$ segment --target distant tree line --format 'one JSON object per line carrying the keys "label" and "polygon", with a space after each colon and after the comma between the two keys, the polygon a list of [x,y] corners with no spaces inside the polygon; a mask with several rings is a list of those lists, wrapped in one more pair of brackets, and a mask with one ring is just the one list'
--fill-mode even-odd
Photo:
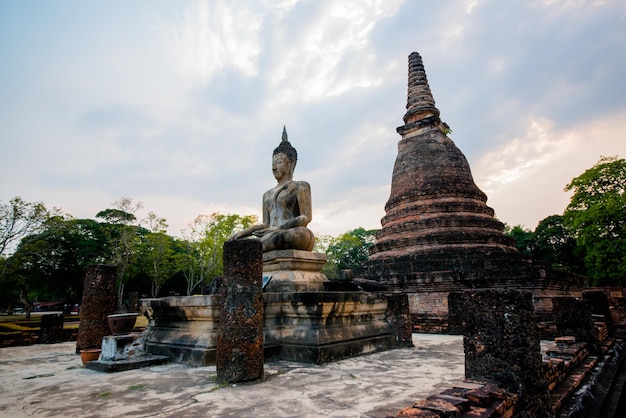
{"label": "distant tree line", "polygon": [[[29,203],[16,196],[7,203],[0,202],[0,290],[0,310],[16,306],[20,301],[27,309],[32,301],[63,301],[69,308],[80,301],[86,268],[93,263],[117,265],[117,297],[122,311],[129,292],[137,292],[142,296],[159,297],[173,292],[186,295],[198,293],[216,277],[222,274],[222,244],[235,232],[247,228],[258,221],[254,215],[219,214],[199,215],[183,232],[182,239],[166,234],[167,222],[151,211],[142,220],[136,217],[143,204],[125,197],[113,203],[113,207],[98,212],[93,219],[76,219],[57,208],[49,209],[42,203]],[[555,268],[587,276],[592,286],[626,286],[626,160],[615,157],[603,157],[591,168],[572,180],[564,189],[573,193],[570,203],[562,215],[553,215],[542,220],[534,231],[517,226],[505,226],[505,233],[513,238],[521,253],[533,259],[548,262]],[[358,268],[367,260],[377,231],[358,228],[335,237],[326,235],[317,238],[315,251],[326,252],[328,259],[323,271],[331,280],[339,277],[341,270]]]}
{"label": "distant tree line", "polygon": [[177,238],[166,234],[167,222],[152,212],[140,221],[136,215],[143,205],[127,197],[114,202],[114,207],[100,211],[93,219],[77,219],[56,209],[48,210],[43,203],[29,203],[16,196],[7,203],[0,202],[0,286],[0,310],[13,308],[20,302],[29,312],[32,301],[63,301],[68,309],[81,301],[83,282],[87,267],[93,264],[108,264],[117,266],[116,288],[120,311],[124,310],[129,292],[137,292],[142,296],[156,297],[172,293],[189,295],[198,292],[215,277],[222,273],[222,247],[225,240],[237,230],[246,228],[256,222],[256,217],[216,213],[198,216],[184,232],[184,238]]}

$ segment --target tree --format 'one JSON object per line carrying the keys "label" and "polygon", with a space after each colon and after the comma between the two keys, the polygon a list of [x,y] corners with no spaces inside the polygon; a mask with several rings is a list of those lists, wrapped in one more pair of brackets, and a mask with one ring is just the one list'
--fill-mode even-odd
{"label": "tree", "polygon": [[147,267],[146,272],[151,279],[151,297],[157,297],[161,288],[175,271],[174,252],[173,245],[174,239],[166,234],[167,224],[165,218],[159,218],[154,212],[150,212],[146,220],[151,231],[143,237],[143,246],[142,257],[143,261]]}
{"label": "tree", "polygon": [[137,220],[135,213],[144,206],[141,202],[133,203],[132,198],[124,197],[112,203],[116,208],[102,210],[95,216],[104,220],[104,229],[107,240],[108,256],[105,261],[116,266],[117,270],[116,286],[117,292],[118,310],[123,311],[124,292],[126,285],[138,268],[139,256],[141,249],[142,237],[149,231],[135,224]]}
{"label": "tree", "polygon": [[[37,234],[31,235],[23,239],[10,259],[11,273],[21,289],[20,299],[26,305],[31,296],[36,296],[41,300],[63,300],[68,308],[78,302],[82,293],[84,276],[87,266],[101,261],[105,257],[106,240],[99,223],[89,219],[75,219],[58,216],[49,219],[46,223],[45,229]],[[29,296],[29,290],[35,294]]]}
{"label": "tree", "polygon": [[583,258],[587,276],[593,285],[626,285],[626,160],[615,157],[602,157],[594,166],[575,178],[564,189],[574,192],[563,216],[564,225],[572,231],[577,238],[576,253]]}
{"label": "tree", "polygon": [[[26,236],[37,233],[44,228],[45,223],[53,213],[59,212],[57,210],[50,212],[42,202],[30,203],[26,202],[20,197],[15,197],[7,204],[0,202],[0,258],[5,256]],[[0,271],[1,276],[4,271]]]}
{"label": "tree", "polygon": [[573,233],[563,222],[563,216],[559,215],[552,215],[540,221],[534,233],[534,241],[532,255],[532,259],[541,260],[549,263],[555,268],[560,269],[579,274],[583,273],[583,267],[574,253],[576,245],[576,239]]}
{"label": "tree", "polygon": [[345,233],[336,238],[330,240],[326,250],[328,260],[323,270],[329,279],[334,279],[338,277],[340,270],[349,269],[355,269],[363,265],[369,256],[369,249],[375,242],[376,230],[366,230],[363,228],[358,228]]}
{"label": "tree", "polygon": [[243,216],[232,214],[214,213],[210,215],[200,215],[190,224],[188,229],[185,233],[190,246],[185,253],[178,258],[179,267],[184,267],[185,259],[191,263],[185,268],[181,268],[187,281],[187,293],[190,294],[199,286],[207,283],[210,279],[223,274],[223,246],[227,239],[236,232],[249,228],[257,222],[257,217],[253,215]]}
{"label": "tree", "polygon": [[28,283],[18,275],[14,277],[9,277],[8,273],[14,264],[8,256],[13,252],[22,241],[27,240],[29,236],[35,234],[43,229],[46,222],[51,216],[59,213],[58,209],[49,211],[42,202],[28,203],[20,197],[14,197],[7,204],[0,202],[0,288],[6,289],[0,298],[12,305],[18,294],[20,302],[24,305],[27,315],[30,316],[31,303],[28,297]]}
{"label": "tree", "polygon": [[505,224],[504,233],[514,239],[516,248],[524,255],[528,257],[532,257],[533,252],[534,248],[534,233],[528,229],[524,229],[521,225],[514,226],[512,228]]}

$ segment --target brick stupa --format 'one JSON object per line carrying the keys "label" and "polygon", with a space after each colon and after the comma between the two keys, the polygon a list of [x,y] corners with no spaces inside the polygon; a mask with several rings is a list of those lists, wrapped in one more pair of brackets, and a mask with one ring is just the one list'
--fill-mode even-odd
{"label": "brick stupa", "polygon": [[471,281],[487,279],[507,268],[512,258],[519,259],[519,254],[511,239],[503,234],[503,224],[494,217],[494,211],[486,204],[487,196],[475,185],[467,159],[447,135],[449,128],[441,119],[428,83],[421,56],[415,52],[409,56],[408,93],[404,125],[396,129],[402,137],[398,145],[398,152],[393,172],[390,197],[385,206],[386,214],[381,220],[382,228],[379,232],[367,266],[369,276],[392,285],[410,286],[418,284],[423,291],[425,286],[433,290],[456,290],[458,281]]}
{"label": "brick stupa", "polygon": [[[398,144],[398,152],[393,171],[390,196],[385,206],[386,214],[381,220],[382,228],[377,235],[377,243],[371,248],[369,259],[360,273],[364,278],[384,283],[391,289],[408,293],[415,329],[431,331],[446,330],[448,317],[448,294],[470,288],[500,287],[537,289],[547,284],[541,282],[539,270],[523,260],[512,239],[503,233],[504,225],[494,217],[494,210],[486,205],[487,197],[474,182],[468,162],[463,154],[448,136],[450,129],[441,119],[428,83],[421,56],[414,51],[409,57],[407,112],[404,116],[404,125],[396,129],[402,138]],[[556,290],[560,291],[564,285],[555,282]]]}

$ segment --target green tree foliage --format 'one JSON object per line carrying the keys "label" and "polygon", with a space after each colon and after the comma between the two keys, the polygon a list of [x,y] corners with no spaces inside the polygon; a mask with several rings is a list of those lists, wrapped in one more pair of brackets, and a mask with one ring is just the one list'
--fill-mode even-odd
{"label": "green tree foliage", "polygon": [[140,256],[142,252],[142,245],[146,241],[142,238],[150,232],[137,224],[136,212],[143,207],[141,202],[134,203],[131,198],[124,197],[112,203],[116,207],[97,212],[96,218],[103,219],[102,227],[107,241],[107,249],[105,263],[117,266],[116,288],[117,292],[118,310],[123,311],[125,289],[128,282],[139,274],[142,268],[140,264]]}
{"label": "green tree foliage", "polygon": [[323,271],[329,279],[335,279],[339,277],[339,271],[346,269],[354,269],[361,266],[369,258],[369,249],[375,242],[375,238],[376,230],[366,230],[363,228],[357,228],[343,234],[336,238],[323,237],[318,244],[318,248],[325,246],[328,259],[327,263],[324,267]]}
{"label": "green tree foliage", "polygon": [[234,214],[214,213],[210,215],[199,215],[190,225],[186,233],[188,244],[185,251],[178,256],[178,267],[183,271],[187,284],[187,294],[191,294],[197,288],[209,283],[213,278],[223,274],[223,245],[228,238],[236,232],[246,229],[258,222],[255,215],[242,216]]}
{"label": "green tree foliage", "polygon": [[573,233],[563,222],[563,216],[559,215],[552,215],[540,221],[534,233],[532,258],[550,263],[555,268],[579,274],[583,274],[584,270],[579,258],[575,256],[574,252],[576,245],[576,239]]}
{"label": "green tree foliage", "polygon": [[30,297],[35,297],[40,300],[63,300],[67,306],[72,306],[80,301],[85,273],[87,266],[101,261],[105,258],[106,240],[100,225],[97,221],[86,219],[75,219],[58,216],[49,219],[45,224],[45,229],[22,240],[16,251],[11,258],[12,276],[21,288],[30,290]]}
{"label": "green tree foliage", "polygon": [[43,229],[46,222],[55,212],[50,212],[42,202],[30,203],[25,201],[19,197],[15,197],[7,203],[0,202],[0,257],[6,256],[20,240]]}
{"label": "green tree foliage", "polygon": [[537,261],[541,261],[549,263],[553,268],[583,275],[584,271],[579,258],[574,255],[574,248],[576,244],[576,240],[573,233],[563,222],[563,217],[559,215],[551,215],[540,221],[534,232],[519,225],[512,227],[512,228],[505,224],[504,233],[514,239],[516,248],[525,256]]}
{"label": "green tree foliage", "polygon": [[504,233],[514,239],[516,248],[524,255],[528,257],[532,257],[534,248],[534,233],[528,229],[523,228],[521,225],[517,225],[512,228],[505,224]]}
{"label": "green tree foliage", "polygon": [[146,273],[151,279],[151,297],[158,297],[159,291],[176,271],[175,242],[174,238],[166,234],[167,224],[165,218],[159,218],[154,212],[150,212],[146,220],[150,228],[151,232],[145,235],[142,240],[141,257]]}
{"label": "green tree foliage", "polygon": [[16,267],[10,256],[21,242],[44,229],[45,224],[50,217],[58,214],[58,209],[49,211],[42,202],[30,203],[25,201],[20,197],[14,197],[7,203],[0,201],[0,288],[5,289],[0,295],[0,305],[9,306],[14,306],[14,301],[21,299],[29,316],[30,303],[28,297],[27,281],[10,272]]}
{"label": "green tree foliage", "polygon": [[626,285],[626,160],[615,157],[603,157],[594,166],[575,178],[564,189],[574,192],[563,216],[564,225],[571,229],[577,238],[576,250],[578,255],[583,258],[587,276],[593,285]]}

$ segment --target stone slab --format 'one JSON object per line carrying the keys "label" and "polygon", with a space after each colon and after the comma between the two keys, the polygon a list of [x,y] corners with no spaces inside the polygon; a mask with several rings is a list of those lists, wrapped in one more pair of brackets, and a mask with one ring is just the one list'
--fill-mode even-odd
{"label": "stone slab", "polygon": [[102,372],[117,372],[131,370],[165,363],[169,360],[167,356],[153,355],[143,355],[145,356],[136,357],[129,360],[117,360],[113,361],[109,360],[99,360],[87,362],[85,366],[86,368]]}
{"label": "stone slab", "polygon": [[264,277],[268,278],[269,282],[264,289],[265,292],[318,292],[324,290],[324,285],[328,280],[324,274],[320,272],[297,270],[276,270],[272,271],[264,271]]}
{"label": "stone slab", "polygon": [[263,253],[263,271],[266,272],[280,270],[294,270],[313,271],[320,272],[327,260],[326,254],[320,253],[296,250],[277,250]]}

